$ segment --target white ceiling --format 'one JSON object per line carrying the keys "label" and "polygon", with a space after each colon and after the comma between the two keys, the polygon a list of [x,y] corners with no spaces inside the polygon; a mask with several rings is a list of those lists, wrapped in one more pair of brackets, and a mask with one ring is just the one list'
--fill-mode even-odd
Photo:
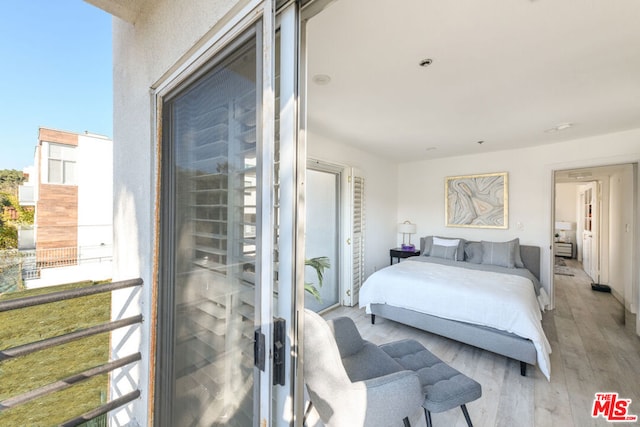
{"label": "white ceiling", "polygon": [[[404,0],[400,3],[381,0],[337,0],[308,22],[308,118],[311,131],[400,162],[533,146],[640,127],[640,0]],[[330,84],[320,86],[311,80],[318,73],[330,76]],[[544,131],[567,121],[575,125],[557,133]],[[433,64],[423,69],[418,64],[423,58],[433,58]]]}

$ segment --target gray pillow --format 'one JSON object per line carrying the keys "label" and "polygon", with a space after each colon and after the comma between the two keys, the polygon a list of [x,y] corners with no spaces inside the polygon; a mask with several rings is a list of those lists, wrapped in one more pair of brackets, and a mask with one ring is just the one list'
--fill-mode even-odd
{"label": "gray pillow", "polygon": [[433,236],[426,236],[420,239],[420,247],[422,256],[430,256],[431,246],[432,248],[433,242]]}
{"label": "gray pillow", "polygon": [[432,257],[447,259],[452,260],[456,260],[457,250],[458,252],[458,246],[445,246],[433,244],[431,248],[430,255]]}
{"label": "gray pillow", "polygon": [[[431,251],[433,244],[433,236],[426,236],[420,239],[421,243],[421,254],[424,256],[431,256]],[[458,249],[456,253],[456,257],[455,260],[460,261],[464,261],[464,251],[465,239],[460,239],[450,238],[435,236],[442,239],[451,240],[459,240]]]}
{"label": "gray pillow", "polygon": [[482,246],[480,242],[466,242],[465,245],[465,260],[470,263],[481,264],[482,262]]}
{"label": "gray pillow", "polygon": [[487,264],[510,268],[515,268],[515,241],[512,241],[506,242],[495,242],[481,241],[482,249],[482,264]]}
{"label": "gray pillow", "polygon": [[516,238],[509,242],[509,243],[513,242],[514,244],[514,248],[515,256],[514,261],[515,259],[515,267],[518,268],[525,268],[525,266],[522,260],[521,255],[520,249],[519,238]]}

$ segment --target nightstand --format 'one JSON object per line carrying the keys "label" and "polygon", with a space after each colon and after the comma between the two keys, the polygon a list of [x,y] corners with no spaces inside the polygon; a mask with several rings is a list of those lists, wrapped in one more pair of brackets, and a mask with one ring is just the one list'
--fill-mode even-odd
{"label": "nightstand", "polygon": [[393,259],[396,257],[399,263],[401,258],[407,258],[420,255],[420,251],[418,250],[404,250],[401,248],[392,248],[394,249],[390,249],[390,264],[393,265]]}
{"label": "nightstand", "polygon": [[554,243],[555,255],[558,256],[572,258],[573,256],[573,243],[569,242],[556,242]]}

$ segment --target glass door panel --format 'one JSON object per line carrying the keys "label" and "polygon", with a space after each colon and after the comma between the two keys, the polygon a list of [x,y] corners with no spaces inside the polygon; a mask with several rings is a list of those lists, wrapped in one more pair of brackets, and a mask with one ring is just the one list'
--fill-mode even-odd
{"label": "glass door panel", "polygon": [[256,173],[258,107],[261,102],[257,88],[261,88],[256,37],[253,33],[218,57],[215,64],[165,98],[163,108],[163,182],[161,263],[160,298],[158,370],[159,394],[156,404],[156,420],[161,426],[254,426],[256,376],[253,350],[256,309],[256,245],[258,185]]}
{"label": "glass door panel", "polygon": [[329,261],[329,268],[325,269],[321,287],[315,270],[308,265],[305,270],[305,282],[315,287],[319,293],[320,299],[316,298],[308,292],[305,293],[305,307],[315,311],[320,311],[339,303],[340,299],[340,293],[338,275],[339,271],[340,201],[340,173],[336,171],[330,171],[307,168],[307,206],[305,254],[307,260],[316,258],[327,257]]}

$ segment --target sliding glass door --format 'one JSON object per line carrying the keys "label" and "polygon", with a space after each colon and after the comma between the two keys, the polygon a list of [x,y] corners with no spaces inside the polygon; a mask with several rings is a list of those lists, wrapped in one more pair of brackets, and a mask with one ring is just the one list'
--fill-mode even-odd
{"label": "sliding glass door", "polygon": [[305,307],[317,312],[340,303],[339,273],[340,269],[340,249],[341,175],[341,168],[315,161],[309,161],[307,171],[306,210],[306,260],[312,260],[322,258],[327,258],[329,267],[324,272],[321,287],[316,272],[312,267],[307,267],[305,271],[305,282],[314,287],[319,294],[315,297],[308,291],[305,296]]}
{"label": "sliding glass door", "polygon": [[300,196],[297,142],[297,40],[297,4],[292,4],[280,12],[278,37],[276,37],[273,2],[266,1],[248,13],[237,25],[245,29],[238,35],[211,46],[207,60],[199,56],[169,84],[157,90],[161,120],[160,234],[154,405],[154,426],[243,426],[291,425],[302,408],[294,394],[302,394],[297,374],[300,362],[296,359],[298,306],[296,238],[298,205]]}
{"label": "sliding glass door", "polygon": [[157,407],[159,424],[170,426],[252,425],[254,410],[254,328],[256,317],[257,194],[259,187],[256,171],[257,161],[257,122],[260,88],[255,31],[251,31],[242,37],[210,68],[165,98],[163,109],[163,144],[162,277],[160,294],[164,310],[160,325],[162,347],[159,355],[160,381],[165,402]]}

